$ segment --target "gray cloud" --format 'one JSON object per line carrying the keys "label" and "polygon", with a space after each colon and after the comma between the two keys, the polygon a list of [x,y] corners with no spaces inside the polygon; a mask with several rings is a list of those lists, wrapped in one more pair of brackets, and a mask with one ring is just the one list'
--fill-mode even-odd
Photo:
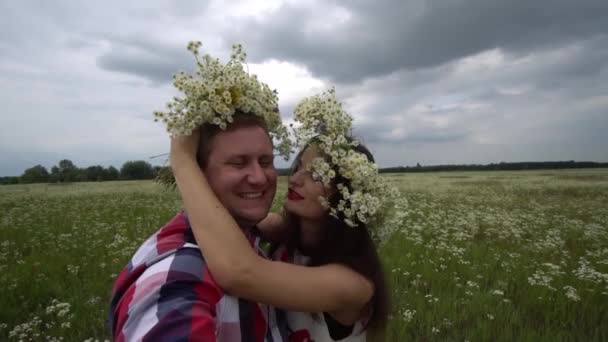
{"label": "gray cloud", "polygon": [[133,40],[115,40],[110,51],[98,57],[97,64],[100,68],[105,70],[126,73],[149,79],[158,83],[164,83],[169,82],[180,66],[188,66],[193,64],[191,57],[186,54],[184,48],[161,48],[161,44],[155,45],[151,43],[143,44],[139,41],[135,39]]}
{"label": "gray cloud", "polygon": [[[342,94],[353,112],[368,119],[358,124],[357,132],[372,149],[383,153],[378,160],[389,165],[413,163],[497,162],[503,160],[562,160],[569,159],[608,160],[608,139],[603,137],[608,127],[606,112],[608,108],[608,70],[604,57],[608,48],[608,41],[605,36],[576,42],[558,48],[548,49],[524,56],[496,53],[496,59],[490,51],[476,56],[469,63],[472,70],[463,70],[463,59],[458,59],[436,67],[410,71],[405,70],[351,86],[337,87],[347,91]],[[483,66],[484,54],[497,60],[496,65]],[[358,106],[361,94],[365,94],[366,106]],[[404,150],[410,151],[405,156],[398,152]]]}
{"label": "gray cloud", "polygon": [[[372,149],[381,166],[410,164],[473,163],[531,160],[585,160],[608,161],[608,114],[608,26],[604,22],[608,15],[608,2],[598,0],[577,2],[561,0],[551,2],[466,0],[450,1],[289,1],[278,8],[251,17],[227,7],[239,4],[159,1],[132,4],[115,1],[77,4],[63,0],[50,3],[0,2],[0,79],[3,110],[0,114],[0,175],[15,175],[39,162],[48,167],[67,157],[81,167],[96,164],[119,166],[128,159],[144,159],[167,151],[167,137],[162,126],[151,122],[151,111],[160,109],[173,92],[169,81],[176,70],[192,68],[193,62],[184,45],[191,39],[203,40],[204,51],[225,58],[232,42],[244,42],[252,63],[273,60],[297,64],[337,89],[338,96],[355,117],[355,133]],[[281,102],[281,111],[288,120],[295,105],[293,97]]]}
{"label": "gray cloud", "polygon": [[[399,69],[414,69],[431,67],[490,49],[499,48],[515,53],[523,54],[537,50],[561,45],[607,33],[608,3],[602,0],[575,2],[566,0],[547,2],[532,2],[524,0],[500,1],[475,0],[463,1],[409,1],[387,0],[370,2],[366,1],[318,3],[319,9],[298,7],[294,4],[285,5],[265,22],[253,20],[232,28],[231,39],[248,41],[256,58],[280,57],[307,65],[317,76],[329,78],[337,82],[355,82],[364,78],[388,74]],[[329,11],[342,6],[346,7],[351,17],[344,24],[311,32],[309,28],[323,11]]]}

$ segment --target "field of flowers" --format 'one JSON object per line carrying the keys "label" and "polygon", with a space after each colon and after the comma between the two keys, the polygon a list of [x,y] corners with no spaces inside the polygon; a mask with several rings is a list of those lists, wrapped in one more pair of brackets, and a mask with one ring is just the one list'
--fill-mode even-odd
{"label": "field of flowers", "polygon": [[[394,308],[386,340],[449,341],[604,341],[608,340],[608,184],[608,169],[569,171],[489,172],[463,172],[387,175],[402,191],[410,206],[392,228],[396,233],[380,248],[392,287]],[[141,242],[173,216],[180,208],[179,195],[162,189],[152,182],[85,183],[61,185],[0,186],[0,340],[91,341],[109,339],[106,321],[110,290],[115,277]],[[286,190],[283,180],[275,204],[275,210]]]}

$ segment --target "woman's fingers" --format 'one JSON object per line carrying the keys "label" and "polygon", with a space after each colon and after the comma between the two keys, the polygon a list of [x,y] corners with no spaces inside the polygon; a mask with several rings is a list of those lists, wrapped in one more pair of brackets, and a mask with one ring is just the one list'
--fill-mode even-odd
{"label": "woman's fingers", "polygon": [[171,138],[171,159],[186,157],[192,158],[196,158],[197,153],[199,145],[200,133],[199,129],[195,129],[191,135],[187,135],[176,136]]}

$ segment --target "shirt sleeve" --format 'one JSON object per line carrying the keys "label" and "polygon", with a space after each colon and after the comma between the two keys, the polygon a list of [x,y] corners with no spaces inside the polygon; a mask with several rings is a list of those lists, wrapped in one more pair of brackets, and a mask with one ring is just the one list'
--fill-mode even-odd
{"label": "shirt sleeve", "polygon": [[181,248],[174,253],[148,267],[132,284],[119,303],[118,312],[125,312],[114,337],[115,341],[215,341],[216,321],[216,305],[221,297],[222,293],[205,266],[204,260],[199,250],[192,248]]}

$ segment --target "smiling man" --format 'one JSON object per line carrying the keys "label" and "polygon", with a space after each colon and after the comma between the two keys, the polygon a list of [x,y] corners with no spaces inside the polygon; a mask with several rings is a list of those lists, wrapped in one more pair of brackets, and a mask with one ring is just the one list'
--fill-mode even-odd
{"label": "smiling man", "polygon": [[[126,267],[119,275],[114,286],[109,319],[113,337],[117,341],[265,341],[281,341],[287,337],[286,322],[282,312],[266,305],[254,303],[227,295],[216,283],[205,266],[205,261],[195,241],[186,213],[180,212],[171,221],[143,243]],[[259,247],[261,242],[255,225],[268,215],[276,190],[277,174],[273,164],[273,145],[264,121],[253,115],[236,115],[233,122],[223,131],[217,125],[208,124],[201,126],[201,138],[197,159],[213,191],[240,226],[257,252],[265,256]]]}
{"label": "smiling man", "polygon": [[211,188],[239,224],[246,229],[261,221],[268,213],[276,191],[277,175],[273,162],[273,149],[271,140],[261,120],[253,116],[241,116],[225,131],[218,131],[216,127],[209,125],[201,130],[201,145],[197,157],[199,163],[209,182]]}

